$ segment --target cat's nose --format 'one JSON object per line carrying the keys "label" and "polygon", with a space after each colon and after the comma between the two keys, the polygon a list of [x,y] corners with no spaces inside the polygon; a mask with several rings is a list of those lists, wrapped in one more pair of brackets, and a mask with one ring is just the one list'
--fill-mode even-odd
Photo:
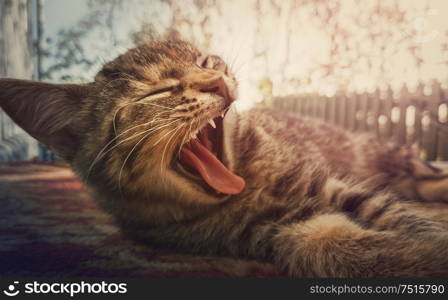
{"label": "cat's nose", "polygon": [[226,102],[226,106],[229,106],[235,99],[234,93],[230,90],[223,76],[218,77],[211,80],[199,90],[202,92],[207,93],[213,93],[218,95],[224,98]]}
{"label": "cat's nose", "polygon": [[207,71],[195,72],[188,73],[182,80],[183,85],[187,88],[195,90],[203,93],[207,93],[216,94],[220,96],[224,99],[226,107],[236,100],[237,96],[236,83],[229,78],[223,73],[212,70]]}

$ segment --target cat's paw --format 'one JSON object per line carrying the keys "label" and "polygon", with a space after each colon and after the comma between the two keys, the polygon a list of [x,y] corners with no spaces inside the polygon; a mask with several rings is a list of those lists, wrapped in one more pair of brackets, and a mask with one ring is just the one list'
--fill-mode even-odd
{"label": "cat's paw", "polygon": [[420,180],[417,184],[416,189],[421,198],[427,201],[433,201],[444,202],[448,203],[448,173],[446,176],[435,179]]}

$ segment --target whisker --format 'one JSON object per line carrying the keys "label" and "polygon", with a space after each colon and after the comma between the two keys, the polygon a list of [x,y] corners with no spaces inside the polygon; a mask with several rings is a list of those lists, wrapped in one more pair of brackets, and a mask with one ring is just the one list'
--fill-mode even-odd
{"label": "whisker", "polygon": [[133,152],[140,143],[147,137],[152,133],[150,132],[147,133],[147,134],[136,143],[128,154],[124,161],[122,165],[119,173],[118,184],[119,189],[121,196],[123,196],[121,182],[121,178],[124,167],[126,163],[132,154]]}
{"label": "whisker", "polygon": [[[122,173],[124,169],[126,162],[127,162],[134,151],[141,142],[150,135],[152,131],[150,130],[143,132],[142,134],[146,133],[146,135],[137,142],[133,147],[126,157],[121,167],[118,178],[118,184],[120,192],[122,195],[123,196],[122,192],[121,179]],[[169,124],[162,127],[157,128],[157,130],[159,130],[169,125]],[[179,120],[174,120],[174,121],[170,123],[170,124],[175,122]],[[170,130],[168,133],[172,132],[174,130]],[[157,143],[152,146],[154,147]],[[163,135],[166,136],[167,134]]]}
{"label": "whisker", "polygon": [[234,69],[233,68],[237,62],[239,53],[237,50],[236,52],[234,51],[235,47],[233,45],[232,48],[232,53],[231,55],[233,56],[230,61],[229,63],[230,67],[230,69]]}
{"label": "whisker", "polygon": [[128,104],[121,106],[115,111],[113,119],[113,125],[114,133],[115,137],[117,135],[116,124],[116,119],[118,112],[129,105],[136,104],[134,103],[128,103]]}
{"label": "whisker", "polygon": [[[104,152],[107,148],[110,145],[121,136],[127,132],[141,126],[143,126],[151,124],[151,123],[155,121],[153,120],[146,123],[140,124],[126,130],[118,135],[109,142],[100,151],[92,163],[88,170],[88,173],[86,177],[86,181],[88,181],[88,179],[95,164],[108,153],[118,146],[129,140],[130,140],[144,133],[141,132],[125,139],[121,141],[105,152]],[[165,127],[173,123],[174,123],[174,121],[167,124],[161,125],[161,126],[149,129],[151,132]]]}
{"label": "whisker", "polygon": [[[110,145],[115,141],[121,136],[130,131],[138,127],[148,125],[153,121],[149,121],[151,122],[148,122],[134,126],[130,128],[129,128],[118,135],[117,135],[106,144],[99,152],[91,164],[91,165],[88,170],[88,174],[86,180],[87,180],[95,164],[100,158],[100,157],[107,148]],[[105,152],[103,156],[106,154]]]}
{"label": "whisker", "polygon": [[178,158],[180,158],[181,150],[185,142],[185,140],[188,136],[190,139],[191,133],[192,121],[190,121],[189,124],[189,128],[186,134],[184,134],[184,136],[182,140],[182,144],[181,142],[178,152]]}
{"label": "whisker", "polygon": [[168,146],[173,138],[177,133],[183,126],[183,124],[179,125],[176,130],[171,136],[165,145],[164,149],[162,153],[161,164],[161,172],[163,172],[163,168],[165,155],[166,151],[168,147]]}
{"label": "whisker", "polygon": [[247,67],[247,61],[242,61],[239,65],[235,65],[235,68],[231,68],[233,69],[233,73],[236,74],[240,74],[241,71],[243,71],[243,68]]}
{"label": "whisker", "polygon": [[[132,102],[121,106],[115,111],[113,119],[113,127],[115,136],[117,134],[116,125],[116,118],[119,112],[124,108],[130,105],[155,105],[151,103],[144,103]],[[160,114],[164,112],[161,112],[157,114]]]}
{"label": "whisker", "polygon": [[145,132],[149,131],[150,133],[161,129],[166,127],[172,124],[178,120],[175,120],[169,123],[165,124],[164,124],[154,128],[149,129],[146,131],[141,132],[136,134],[132,136],[127,138],[116,145],[115,145],[111,148],[105,152],[103,156],[105,155],[115,148],[123,143],[140,135],[145,133]]}
{"label": "whisker", "polygon": [[[173,131],[171,130],[166,133],[153,144],[153,146],[156,146],[162,139],[166,137],[166,135],[167,135],[171,132]],[[174,123],[175,122],[171,122],[170,124]],[[174,120],[177,121],[179,120]],[[174,129],[176,129],[175,127]]]}

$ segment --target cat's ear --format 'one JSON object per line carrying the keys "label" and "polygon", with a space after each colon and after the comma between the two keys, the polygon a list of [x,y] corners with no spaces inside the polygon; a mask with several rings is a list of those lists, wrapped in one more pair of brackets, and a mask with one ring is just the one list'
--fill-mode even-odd
{"label": "cat's ear", "polygon": [[63,158],[70,161],[74,154],[79,143],[78,138],[79,130],[74,122],[79,115],[82,101],[89,93],[89,85],[67,84],[55,84],[14,79],[0,79],[0,106],[16,123],[32,136],[44,144],[48,146]]}

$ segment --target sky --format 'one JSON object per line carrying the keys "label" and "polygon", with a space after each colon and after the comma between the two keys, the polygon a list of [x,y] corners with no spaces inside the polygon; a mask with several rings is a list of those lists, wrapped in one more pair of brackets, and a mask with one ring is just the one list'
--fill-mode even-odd
{"label": "sky", "polygon": [[44,33],[46,37],[54,37],[60,29],[64,27],[68,27],[73,25],[86,13],[87,9],[87,1],[81,0],[70,1],[64,0],[43,0],[43,5],[44,29],[45,27]]}

